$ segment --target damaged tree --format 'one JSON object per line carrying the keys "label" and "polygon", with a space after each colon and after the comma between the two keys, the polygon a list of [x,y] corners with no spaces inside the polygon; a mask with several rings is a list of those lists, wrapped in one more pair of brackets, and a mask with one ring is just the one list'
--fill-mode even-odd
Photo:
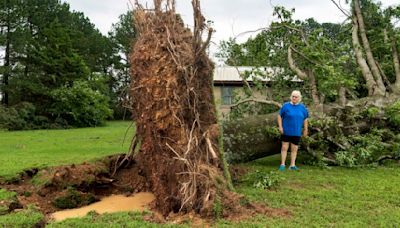
{"label": "damaged tree", "polygon": [[[381,11],[379,5],[371,1],[352,0],[352,12],[345,14],[352,20],[352,24],[341,25],[325,23],[321,25],[311,19],[304,21],[294,21],[291,17],[293,11],[288,11],[281,7],[274,8],[280,22],[272,23],[268,30],[238,47],[230,46],[234,50],[242,50],[238,57],[245,61],[259,55],[246,56],[247,53],[255,53],[254,43],[268,43],[270,47],[263,58],[276,66],[291,70],[298,77],[304,80],[306,86],[301,89],[309,100],[308,106],[311,112],[309,136],[303,140],[302,148],[310,155],[306,160],[314,163],[333,164],[347,166],[355,166],[381,162],[389,159],[400,160],[399,128],[400,122],[399,80],[400,76],[398,42],[399,30],[391,22],[394,18],[398,18],[400,8],[391,8]],[[227,161],[232,162],[244,162],[279,152],[279,135],[274,134],[276,113],[265,116],[253,116],[227,122],[225,132],[231,132],[224,137]],[[253,146],[255,141],[263,142],[263,147]],[[230,60],[236,57],[235,52],[228,52]],[[325,96],[327,102],[321,102]],[[266,144],[266,142],[275,142],[275,144]],[[247,148],[246,154],[242,148]],[[359,76],[364,77],[360,81]]]}
{"label": "damaged tree", "polygon": [[[212,80],[213,64],[207,56],[206,51],[213,30],[207,27],[205,20],[201,13],[199,0],[192,0],[194,15],[194,29],[193,33],[185,27],[182,20],[175,10],[175,0],[154,0],[154,10],[147,10],[138,4],[134,12],[135,21],[139,34],[132,51],[130,59],[132,64],[131,71],[131,85],[130,94],[133,99],[133,118],[137,126],[137,137],[132,141],[131,154],[140,143],[142,148],[134,157],[150,184],[150,189],[156,197],[156,206],[166,215],[171,212],[187,212],[194,211],[203,215],[212,215],[214,203],[219,199],[220,190],[225,189],[231,185],[224,170],[223,156],[220,150],[219,133],[216,112],[212,92]],[[208,38],[203,43],[202,36],[205,30]]]}

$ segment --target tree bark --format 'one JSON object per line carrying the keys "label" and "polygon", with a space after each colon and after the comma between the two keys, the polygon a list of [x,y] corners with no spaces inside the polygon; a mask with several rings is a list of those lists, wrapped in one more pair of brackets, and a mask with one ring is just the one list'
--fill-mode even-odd
{"label": "tree bark", "polygon": [[311,92],[314,103],[315,107],[316,105],[316,110],[322,112],[322,104],[320,98],[318,94],[318,91],[316,79],[314,73],[312,69],[309,69],[308,72],[308,74],[310,82]]}
{"label": "tree bark", "polygon": [[352,41],[356,57],[356,60],[362,72],[362,74],[366,82],[366,86],[368,90],[368,95],[371,96],[375,95],[377,91],[376,87],[377,87],[376,83],[369,67],[363,55],[358,35],[358,24],[357,19],[354,14],[352,18],[353,20]]}
{"label": "tree bark", "polygon": [[[9,104],[9,96],[8,89],[10,73],[11,69],[10,64],[10,58],[11,44],[10,46],[11,40],[11,25],[10,21],[11,19],[9,13],[9,9],[7,9],[8,13],[7,12],[6,31],[6,43],[5,54],[4,65],[5,71],[4,69],[2,84],[3,82],[3,93],[2,104],[7,107]],[[9,4],[7,1],[6,5],[8,6]]]}
{"label": "tree bark", "polygon": [[311,92],[314,104],[318,107],[319,107],[318,110],[322,111],[322,106],[318,93],[318,89],[314,73],[311,68],[306,72],[305,72],[297,67],[294,61],[292,53],[292,48],[289,44],[288,51],[288,61],[289,67],[300,79],[305,80],[309,80],[310,88],[311,88]]}
{"label": "tree bark", "polygon": [[368,38],[366,34],[365,24],[364,21],[361,9],[359,0],[354,0],[354,4],[355,12],[359,28],[359,31],[362,42],[362,47],[363,45],[366,54],[366,58],[371,70],[372,74],[375,79],[377,86],[376,90],[374,95],[385,95],[386,88],[384,84],[377,65],[376,64],[374,57],[370,47]]}
{"label": "tree bark", "polygon": [[394,69],[395,69],[396,80],[393,87],[394,91],[399,93],[400,91],[400,65],[399,56],[397,48],[397,41],[395,36],[393,34],[392,39],[391,45],[392,47],[392,52]]}
{"label": "tree bark", "polygon": [[266,115],[251,116],[239,120],[235,120],[224,123],[224,128],[223,132],[224,136],[224,153],[228,163],[232,164],[251,161],[263,157],[280,153],[280,148],[281,144],[278,136],[276,135],[268,134],[268,129],[277,125],[277,113],[274,113]]}
{"label": "tree bark", "polygon": [[303,80],[307,80],[308,79],[308,75],[297,67],[294,62],[294,60],[292,54],[292,49],[290,45],[288,48],[288,60],[289,68],[294,72],[295,72],[298,77]]}
{"label": "tree bark", "polygon": [[339,90],[338,95],[339,93],[339,105],[343,107],[343,105],[344,107],[347,101],[346,96],[346,88],[344,87],[340,87]]}

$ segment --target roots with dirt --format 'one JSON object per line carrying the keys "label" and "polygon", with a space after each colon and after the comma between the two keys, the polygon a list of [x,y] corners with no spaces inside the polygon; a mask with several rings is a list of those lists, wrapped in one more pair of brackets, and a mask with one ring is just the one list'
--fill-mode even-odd
{"label": "roots with dirt", "polygon": [[[137,126],[137,136],[132,142],[131,156],[134,157],[149,182],[150,187],[156,198],[156,205],[165,217],[171,213],[189,213],[193,212],[204,217],[214,217],[218,212],[214,211],[219,206],[225,211],[234,208],[227,199],[231,198],[234,193],[228,193],[231,188],[230,179],[221,149],[220,134],[212,90],[213,64],[208,57],[206,52],[213,30],[207,26],[206,21],[201,13],[199,0],[192,0],[194,16],[194,27],[193,32],[185,26],[180,16],[175,10],[175,0],[154,0],[154,9],[148,10],[138,4],[134,12],[134,18],[139,36],[134,45],[130,56],[131,68],[131,85],[130,94],[133,99],[132,104],[133,118]],[[203,42],[203,32],[206,38]],[[140,151],[137,146],[141,145]]]}

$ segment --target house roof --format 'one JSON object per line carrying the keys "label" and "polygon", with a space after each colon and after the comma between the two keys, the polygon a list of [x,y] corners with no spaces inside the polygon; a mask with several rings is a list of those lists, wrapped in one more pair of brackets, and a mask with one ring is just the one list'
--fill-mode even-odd
{"label": "house roof", "polygon": [[[246,80],[249,81],[253,81],[253,80],[256,76],[258,80],[265,81],[270,81],[272,80],[268,77],[264,78],[256,74],[265,74],[267,68],[244,67],[243,66],[239,67],[227,66],[219,66],[221,67],[216,67],[214,71],[214,83],[215,81],[228,82],[242,82],[243,80],[242,76],[247,72],[250,73],[250,77]],[[254,70],[257,69],[257,72],[253,72],[251,71],[256,71]]]}
{"label": "house roof", "polygon": [[[233,66],[219,66],[214,69],[213,79],[215,84],[222,83],[243,84],[243,80],[242,75],[245,75],[247,71],[250,75],[246,80],[251,83],[255,79],[264,82],[269,82],[273,81],[275,76],[279,73],[283,72],[283,68],[273,67],[264,67],[242,66],[237,67]],[[302,81],[296,77],[291,81]],[[260,76],[264,74],[264,77]]]}

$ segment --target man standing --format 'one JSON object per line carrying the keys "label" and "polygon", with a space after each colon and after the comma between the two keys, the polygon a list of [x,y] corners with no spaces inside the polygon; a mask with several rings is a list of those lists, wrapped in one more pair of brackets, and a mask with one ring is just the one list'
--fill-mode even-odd
{"label": "man standing", "polygon": [[284,171],[286,166],[285,165],[288,150],[290,144],[291,152],[291,159],[290,163],[289,170],[299,170],[295,163],[296,161],[298,146],[302,135],[307,137],[308,133],[308,123],[307,119],[309,115],[307,110],[305,106],[301,102],[301,92],[296,90],[291,93],[290,102],[285,102],[279,112],[278,119],[278,123],[281,136],[282,145],[281,150],[281,164],[279,167],[279,171]]}

